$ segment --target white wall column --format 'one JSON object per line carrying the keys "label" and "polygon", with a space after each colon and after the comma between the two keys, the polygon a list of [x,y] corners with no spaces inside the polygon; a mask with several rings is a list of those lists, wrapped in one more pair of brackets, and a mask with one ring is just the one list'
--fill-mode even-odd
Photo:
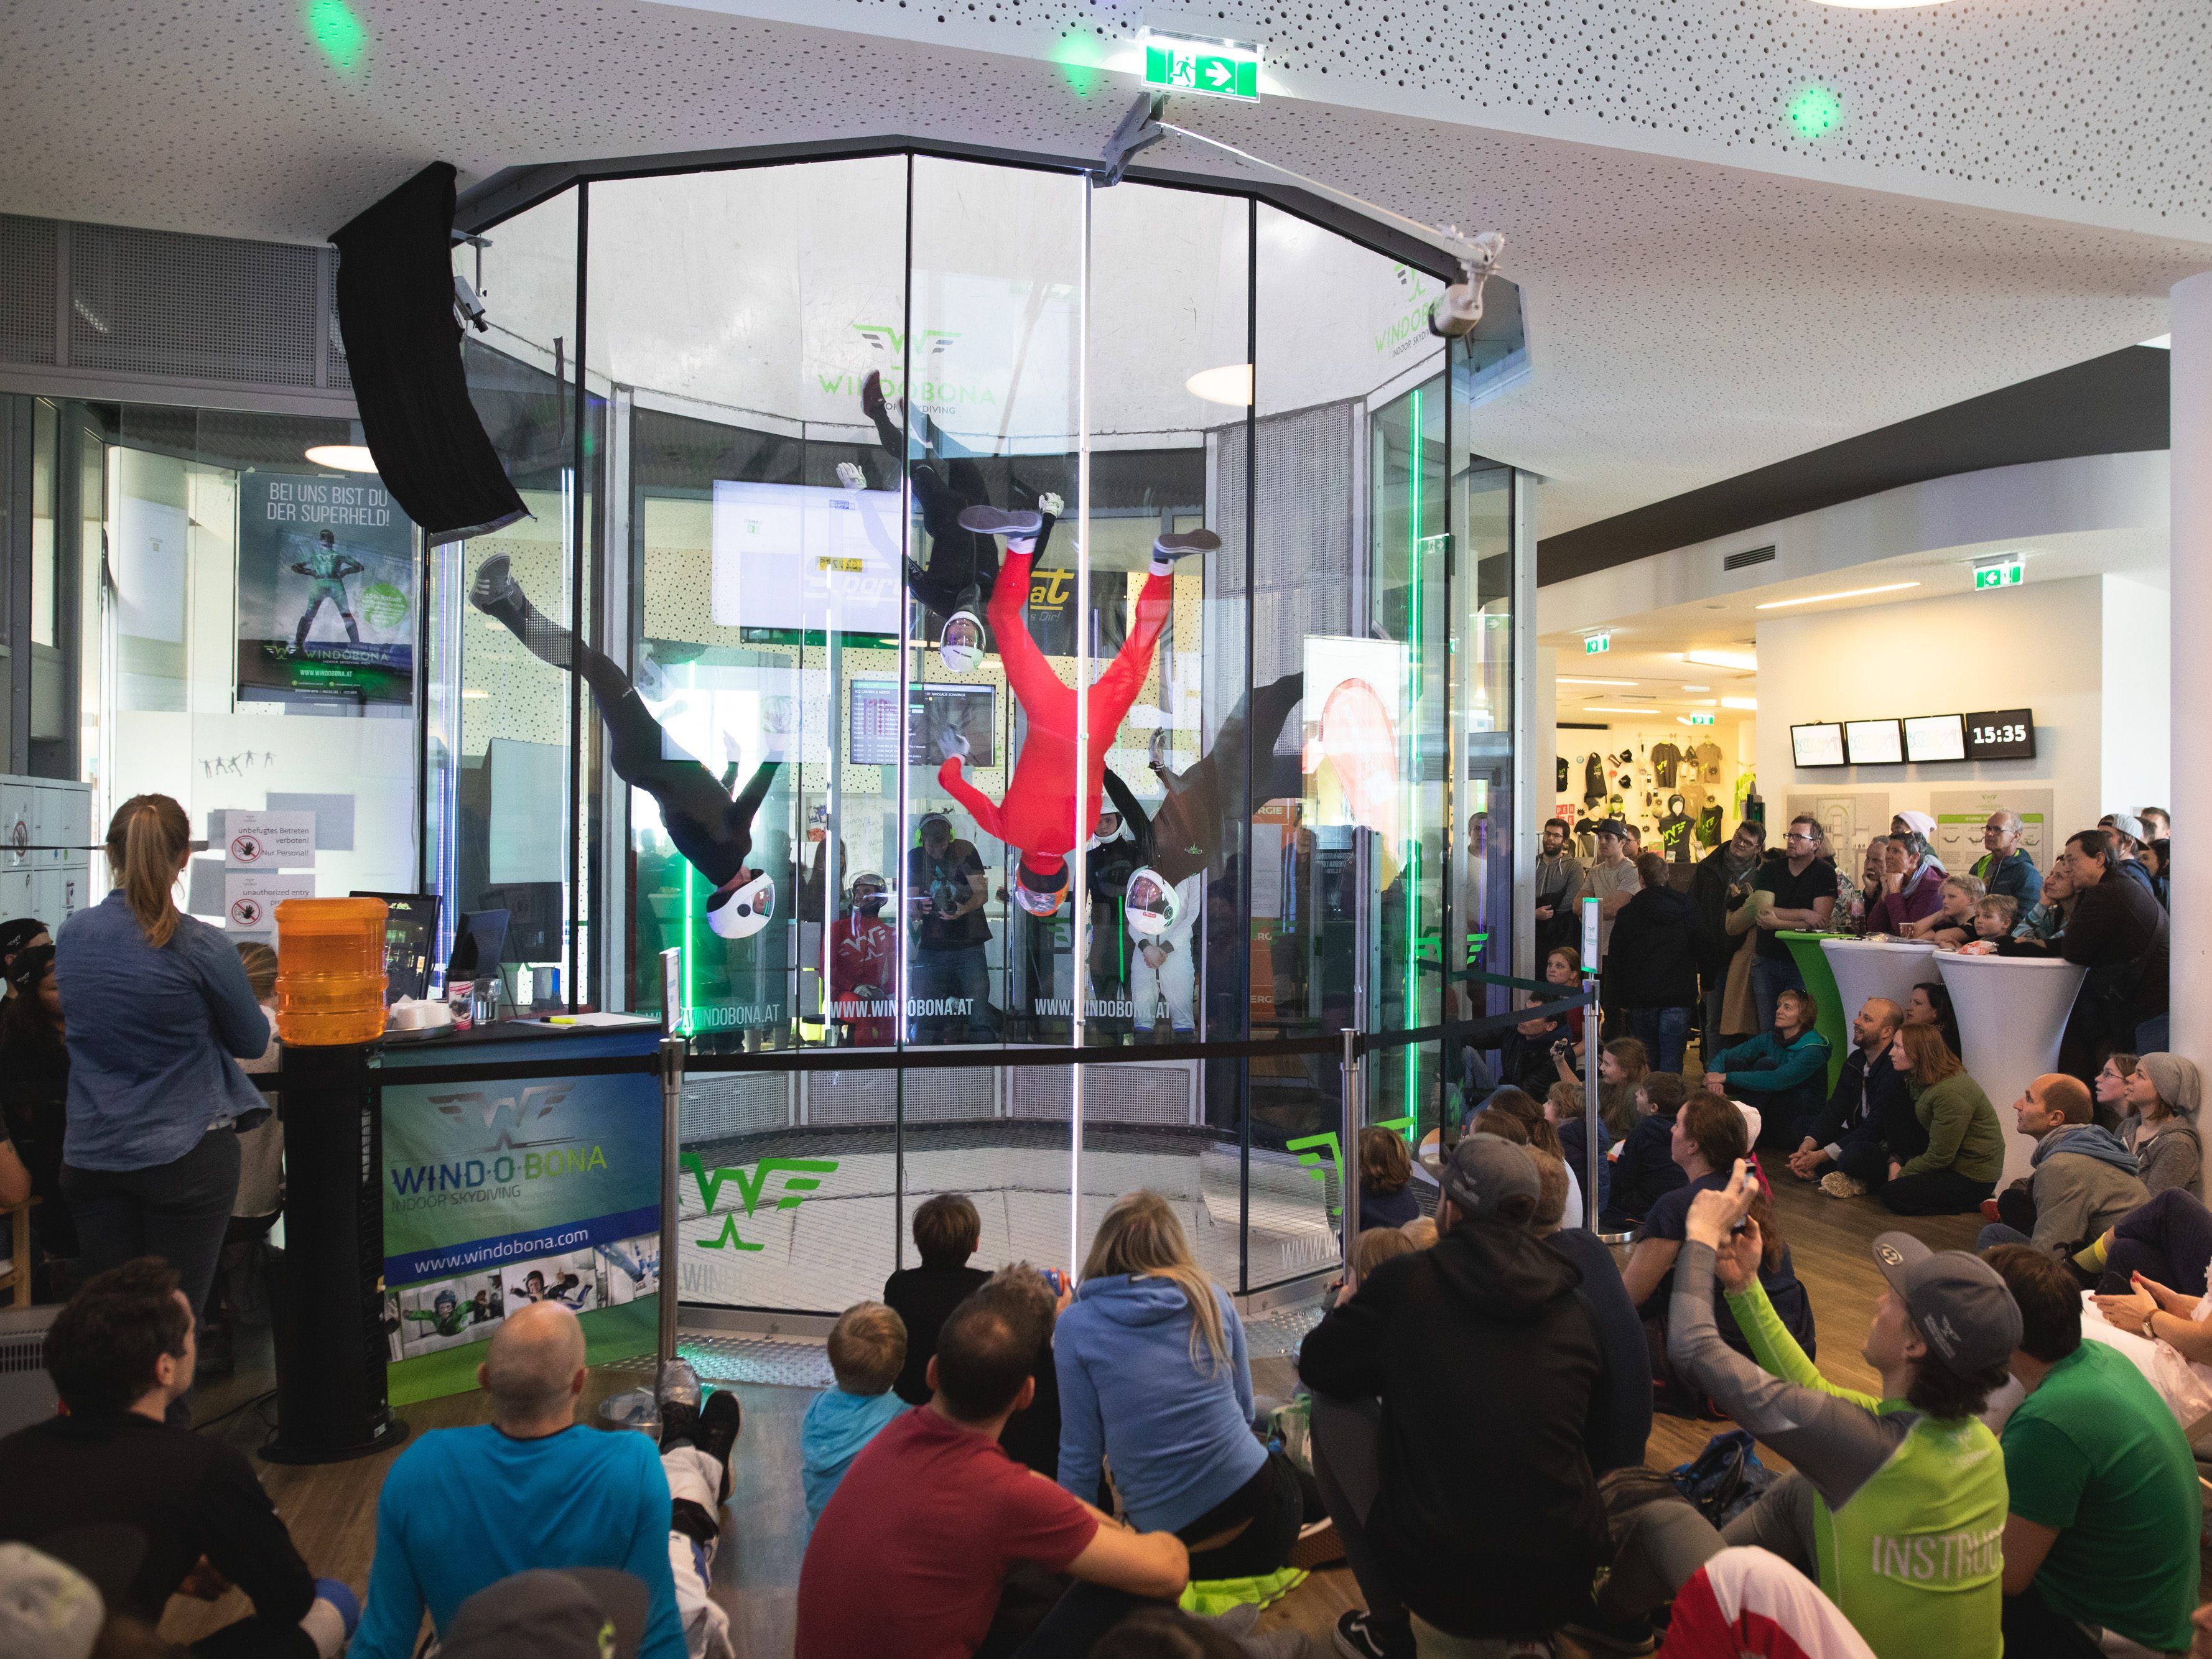
{"label": "white wall column", "polygon": [[2203,1063],[2212,1060],[2212,651],[2206,650],[2205,625],[2212,617],[2212,272],[2179,283],[2171,292],[2171,522],[2172,811],[2185,850],[2177,859],[2172,893],[2172,943],[2171,988],[2173,1049]]}

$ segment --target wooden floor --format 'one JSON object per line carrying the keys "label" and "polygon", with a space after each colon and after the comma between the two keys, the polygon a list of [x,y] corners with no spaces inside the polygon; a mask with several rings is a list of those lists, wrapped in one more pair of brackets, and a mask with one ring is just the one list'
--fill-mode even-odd
{"label": "wooden floor", "polygon": [[[738,1384],[745,1413],[725,1541],[716,1568],[717,1589],[731,1612],[738,1659],[784,1659],[793,1650],[794,1596],[805,1534],[798,1448],[799,1420],[811,1395],[802,1389]],[[1971,1247],[1980,1218],[1893,1218],[1868,1200],[1831,1200],[1784,1176],[1776,1198],[1779,1218],[1815,1310],[1820,1369],[1840,1383],[1872,1389],[1876,1379],[1857,1353],[1881,1283],[1868,1253],[1874,1235],[1895,1226],[1939,1248]],[[308,1468],[256,1465],[314,1572],[364,1588],[373,1554],[376,1497],[394,1452],[342,1465]],[[1340,1613],[1362,1605],[1348,1570],[1321,1571],[1262,1618],[1261,1628],[1294,1627],[1307,1632],[1325,1655]],[[173,1601],[162,1631],[173,1640],[189,1641],[247,1611],[242,1596],[234,1591],[221,1603]],[[1693,1456],[1717,1425],[1660,1418],[1655,1424],[1647,1461],[1664,1469]],[[407,1407],[405,1414],[415,1433],[483,1420],[482,1396],[473,1394]],[[266,1368],[242,1357],[239,1378],[204,1390],[198,1413],[204,1423],[268,1386]],[[251,1453],[268,1432],[250,1406],[214,1430]],[[594,1374],[586,1407],[641,1380],[636,1371],[607,1370]],[[1262,1362],[1255,1369],[1255,1384],[1262,1392],[1289,1393],[1288,1362]]]}

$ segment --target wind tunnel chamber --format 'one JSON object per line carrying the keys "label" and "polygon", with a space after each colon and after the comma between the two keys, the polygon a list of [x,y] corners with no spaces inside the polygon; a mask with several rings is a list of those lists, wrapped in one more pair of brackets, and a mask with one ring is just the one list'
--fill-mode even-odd
{"label": "wind tunnel chamber", "polygon": [[[492,325],[465,347],[473,397],[533,517],[432,551],[426,844],[452,914],[507,908],[510,957],[563,964],[566,990],[597,1008],[672,1012],[699,1058],[782,1051],[967,1052],[975,1065],[691,1073],[682,1101],[682,1294],[685,1303],[777,1315],[836,1313],[915,1261],[909,1218],[933,1194],[969,1193],[983,1218],[979,1262],[1070,1263],[1115,1195],[1149,1186],[1176,1203],[1203,1265],[1225,1286],[1255,1294],[1334,1269],[1342,1079],[1335,1053],[1210,1055],[1191,1046],[1318,1038],[1504,1010],[1506,992],[1449,977],[1465,965],[1513,971],[1516,475],[1473,452],[1471,410],[1527,364],[1510,284],[1490,283],[1491,322],[1448,347],[1425,326],[1450,263],[1246,195],[906,153],[570,183],[455,251]],[[1369,1059],[1365,1116],[1417,1136],[1460,1112],[1462,1056],[1431,1042]],[[1082,1046],[1136,1059],[1077,1066],[996,1064],[1005,1052]],[[971,507],[1021,514],[1054,516],[975,529]]]}

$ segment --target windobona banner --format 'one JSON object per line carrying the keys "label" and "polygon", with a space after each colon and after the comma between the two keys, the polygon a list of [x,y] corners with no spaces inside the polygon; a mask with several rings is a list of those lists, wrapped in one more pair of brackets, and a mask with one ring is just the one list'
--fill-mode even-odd
{"label": "windobona banner", "polygon": [[653,1053],[658,1030],[641,1032],[469,1045],[439,1044],[386,1054],[381,1095],[385,1307],[391,1398],[395,1406],[471,1389],[483,1350],[507,1313],[536,1301],[558,1301],[580,1315],[593,1364],[650,1352],[658,1337],[660,1100],[657,1079],[646,1073],[412,1085],[403,1079],[409,1065],[592,1059]]}
{"label": "windobona banner", "polygon": [[240,702],[280,703],[306,713],[353,714],[371,704],[408,704],[413,697],[416,579],[413,526],[373,474],[327,475],[248,471],[239,478],[237,695]]}

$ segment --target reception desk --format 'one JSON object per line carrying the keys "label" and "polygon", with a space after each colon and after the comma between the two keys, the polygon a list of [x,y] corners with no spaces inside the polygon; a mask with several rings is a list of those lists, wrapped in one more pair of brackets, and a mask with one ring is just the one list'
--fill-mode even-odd
{"label": "reception desk", "polygon": [[2011,1107],[2034,1077],[2056,1070],[2063,1031],[2085,974],[2083,967],[2053,957],[1970,956],[1939,951],[1936,960],[1958,1019],[1966,1066],[1995,1107],[2006,1139],[2006,1164],[2000,1187],[2028,1173],[2034,1141],[2015,1131]]}
{"label": "reception desk", "polygon": [[1890,943],[1828,938],[1820,947],[1832,970],[1847,1024],[1868,999],[1878,997],[1893,1000],[1902,1012],[1915,985],[1937,978],[1935,946],[1923,943]]}
{"label": "reception desk", "polygon": [[[592,1364],[653,1353],[657,1344],[662,1121],[659,1079],[647,1071],[566,1076],[547,1066],[654,1055],[660,1031],[645,1020],[633,1027],[577,1029],[513,1022],[427,1041],[385,1043],[377,1056],[384,1244],[384,1327],[394,1406],[472,1389],[483,1348],[507,1313],[532,1301],[557,1301],[579,1313]],[[483,1066],[483,1078],[409,1082],[409,1071]],[[503,1066],[528,1067],[529,1075],[500,1078]]]}

